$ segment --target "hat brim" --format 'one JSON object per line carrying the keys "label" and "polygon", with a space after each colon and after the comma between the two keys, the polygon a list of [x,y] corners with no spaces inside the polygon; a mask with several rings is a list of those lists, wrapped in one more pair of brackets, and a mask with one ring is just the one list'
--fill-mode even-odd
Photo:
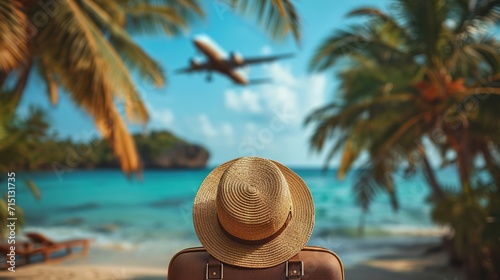
{"label": "hat brim", "polygon": [[267,243],[256,245],[243,244],[235,241],[226,235],[221,228],[217,218],[216,207],[217,188],[222,175],[227,168],[238,158],[216,167],[205,179],[198,190],[194,203],[193,212],[193,220],[196,233],[201,243],[210,254],[222,262],[233,265],[251,268],[262,268],[275,266],[288,260],[299,252],[307,243],[310,238],[314,224],[314,203],[309,189],[305,183],[295,172],[275,161],[271,161],[280,169],[288,184],[292,201],[292,218],[282,233]]}

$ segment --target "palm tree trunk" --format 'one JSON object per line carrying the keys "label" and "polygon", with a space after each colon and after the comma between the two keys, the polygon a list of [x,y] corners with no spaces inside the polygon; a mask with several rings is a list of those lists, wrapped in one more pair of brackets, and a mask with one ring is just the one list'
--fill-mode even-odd
{"label": "palm tree trunk", "polygon": [[487,143],[482,144],[484,145],[480,145],[480,150],[482,154],[485,161],[486,167],[486,168],[492,177],[494,181],[497,188],[497,190],[500,194],[500,168],[493,158],[490,151],[487,146]]}
{"label": "palm tree trunk", "polygon": [[429,185],[432,190],[433,194],[433,197],[439,200],[443,199],[445,196],[444,192],[441,187],[436,178],[435,175],[434,171],[429,161],[426,153],[424,149],[423,148],[419,150],[422,158],[424,174]]}
{"label": "palm tree trunk", "polygon": [[462,147],[461,147],[456,151],[457,155],[457,159],[459,171],[460,180],[462,188],[463,193],[469,193],[470,187],[470,183],[469,178],[470,180],[470,175],[467,160],[467,156]]}
{"label": "palm tree trunk", "polygon": [[471,160],[470,155],[468,150],[470,146],[469,143],[469,136],[467,132],[466,128],[463,127],[464,124],[462,123],[462,127],[456,129],[454,135],[455,133],[455,140],[457,144],[454,146],[456,154],[458,166],[460,180],[463,193],[467,194],[470,190],[470,174],[472,163],[471,165]]}
{"label": "palm tree trunk", "polygon": [[14,102],[14,106],[16,109],[20,102],[29,77],[31,71],[33,59],[30,57],[26,63],[24,67],[21,72],[16,85],[14,89],[14,96],[13,94]]}
{"label": "palm tree trunk", "polygon": [[0,91],[3,87],[3,83],[4,85],[5,80],[7,77],[7,73],[5,72],[0,72]]}

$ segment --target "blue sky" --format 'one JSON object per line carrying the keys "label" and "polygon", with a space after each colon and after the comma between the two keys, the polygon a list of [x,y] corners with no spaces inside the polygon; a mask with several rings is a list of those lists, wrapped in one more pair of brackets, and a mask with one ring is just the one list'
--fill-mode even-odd
{"label": "blue sky", "polygon": [[[208,148],[212,154],[209,165],[213,166],[236,157],[254,155],[270,158],[292,166],[320,166],[324,161],[324,156],[311,153],[307,142],[312,130],[303,126],[304,117],[314,109],[324,104],[333,97],[337,84],[332,73],[308,73],[307,68],[308,62],[319,43],[335,29],[346,28],[349,22],[345,16],[350,10],[363,6],[374,6],[387,10],[389,1],[372,1],[353,0],[349,1],[297,1],[297,7],[302,19],[302,40],[299,47],[291,37],[281,41],[272,41],[255,21],[234,14],[218,1],[205,2],[206,18],[194,24],[186,34],[171,39],[163,36],[135,37],[136,41],[155,59],[164,67],[168,81],[165,87],[155,90],[148,81],[136,79],[136,84],[149,109],[151,118],[146,129],[169,130],[188,141],[201,144]],[[191,40],[195,34],[207,34],[228,52],[237,51],[244,56],[295,52],[295,58],[250,68],[249,78],[273,78],[273,84],[244,87],[236,86],[222,76],[214,75],[212,83],[206,83],[204,74],[174,75],[173,70],[187,66],[189,59],[197,54]],[[43,83],[33,75],[19,110],[25,114],[30,103],[47,109],[52,127],[62,137],[69,137],[81,141],[96,131],[92,119],[82,110],[76,107],[65,94],[61,94],[59,104],[55,107],[50,106]],[[142,127],[130,126],[131,131],[140,131]]]}

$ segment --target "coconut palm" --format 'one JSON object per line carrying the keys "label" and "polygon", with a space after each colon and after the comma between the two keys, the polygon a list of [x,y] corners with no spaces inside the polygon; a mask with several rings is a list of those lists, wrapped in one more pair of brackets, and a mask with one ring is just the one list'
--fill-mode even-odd
{"label": "coconut palm", "polygon": [[[381,186],[393,196],[393,204],[396,205],[393,177],[395,171],[400,170],[403,161],[407,171],[414,171],[416,162],[422,162],[424,173],[435,196],[442,197],[443,192],[434,175],[423,142],[428,140],[441,150],[444,156],[449,150],[455,151],[455,158],[446,162],[457,163],[462,187],[468,189],[474,160],[477,155],[486,153],[489,158],[498,150],[498,140],[495,135],[495,107],[499,99],[500,90],[497,83],[500,71],[499,42],[486,31],[486,27],[499,18],[500,3],[496,1],[478,1],[474,7],[468,5],[469,1],[456,0],[450,1],[428,0],[422,1],[396,0],[391,7],[392,16],[376,9],[364,8],[352,11],[349,16],[368,16],[368,23],[353,26],[347,30],[337,31],[323,42],[311,60],[311,69],[321,71],[334,68],[340,60],[348,63],[346,68],[338,74],[341,84],[338,98],[330,104],[312,113],[306,121],[317,125],[310,144],[317,150],[322,150],[327,141],[335,142],[328,157],[327,162],[338,152],[343,151],[339,172],[340,178],[364,152],[368,155],[357,184],[360,200],[365,206]],[[479,108],[469,108],[478,103]],[[480,102],[487,97],[488,102]]]}
{"label": "coconut palm", "polygon": [[[430,188],[437,213],[451,204],[458,206],[463,199],[474,200],[480,184],[474,183],[473,176],[480,172],[486,172],[496,188],[483,203],[491,204],[500,198],[500,128],[498,124],[498,108],[500,104],[500,42],[489,31],[489,27],[500,19],[500,1],[434,0],[395,0],[390,7],[390,14],[371,8],[353,10],[348,16],[364,16],[368,18],[367,23],[354,25],[346,30],[336,31],[320,45],[311,61],[311,70],[323,71],[344,66],[338,73],[340,88],[334,101],[310,114],[305,123],[316,125],[311,140],[312,147],[319,151],[331,144],[327,163],[338,153],[342,153],[338,174],[342,178],[355,163],[360,164],[354,187],[359,203],[367,210],[373,197],[382,190],[389,193],[393,207],[398,209],[395,176],[412,174],[421,167]],[[476,227],[474,231],[460,216],[436,214],[432,215],[437,222],[451,226],[466,239],[460,239],[468,249],[460,254],[471,267],[482,267],[477,263],[487,263],[499,257],[500,251],[491,246],[487,248],[491,255],[481,253],[484,247],[481,240],[482,227]],[[438,149],[443,164],[457,167],[461,186],[459,194],[442,186],[436,177],[428,155],[430,145]],[[489,210],[481,209],[481,214],[473,217],[486,217],[494,214]],[[467,256],[471,251],[482,257],[475,260]],[[498,275],[492,269],[483,267],[488,273],[480,275]],[[475,207],[482,207],[482,203],[470,203]],[[478,222],[486,225],[486,219]]]}
{"label": "coconut palm", "polygon": [[[140,171],[140,163],[133,140],[120,113],[115,104],[119,100],[124,102],[127,120],[144,124],[148,119],[148,114],[131,76],[134,72],[142,79],[153,81],[155,85],[160,86],[166,82],[161,67],[132,40],[131,35],[140,34],[164,34],[172,36],[186,29],[192,21],[202,17],[204,13],[199,0],[164,0],[160,1],[144,0],[128,0],[110,1],[104,0],[32,1],[6,0],[0,2],[0,77],[0,89],[7,84],[14,84],[13,95],[13,107],[19,104],[30,74],[34,71],[41,76],[45,82],[50,100],[53,104],[57,103],[60,89],[69,94],[72,100],[91,115],[101,133],[111,144],[124,172],[129,173]],[[290,1],[238,1],[220,2],[246,15],[255,16],[275,38],[282,37],[290,32],[299,40],[299,26],[298,17]]]}

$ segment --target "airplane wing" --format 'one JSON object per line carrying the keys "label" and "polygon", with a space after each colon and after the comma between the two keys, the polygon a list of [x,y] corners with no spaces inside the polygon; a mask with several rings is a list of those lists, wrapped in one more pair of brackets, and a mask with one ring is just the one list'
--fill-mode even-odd
{"label": "airplane wing", "polygon": [[294,56],[294,54],[290,53],[288,54],[284,54],[271,56],[265,57],[253,57],[247,58],[245,57],[242,64],[237,66],[242,66],[252,64],[256,64],[261,63],[270,62],[281,59],[288,58]]}
{"label": "airplane wing", "polygon": [[175,70],[176,75],[177,74],[190,73],[202,71],[205,71],[209,69],[209,67],[208,63],[205,63],[200,65],[194,66],[196,67],[190,66],[188,67]]}
{"label": "airplane wing", "polygon": [[256,85],[265,84],[269,84],[273,82],[273,79],[269,78],[260,78],[256,79],[251,79],[248,81],[248,85]]}
{"label": "airplane wing", "polygon": [[191,67],[186,67],[188,68],[183,68],[175,70],[176,75],[177,74],[190,73],[197,71],[195,69]]}
{"label": "airplane wing", "polygon": [[249,80],[244,84],[236,82],[235,83],[233,79],[233,83],[236,86],[248,86],[255,85],[270,84],[274,82],[274,80],[270,78],[258,78],[256,79],[251,79]]}

